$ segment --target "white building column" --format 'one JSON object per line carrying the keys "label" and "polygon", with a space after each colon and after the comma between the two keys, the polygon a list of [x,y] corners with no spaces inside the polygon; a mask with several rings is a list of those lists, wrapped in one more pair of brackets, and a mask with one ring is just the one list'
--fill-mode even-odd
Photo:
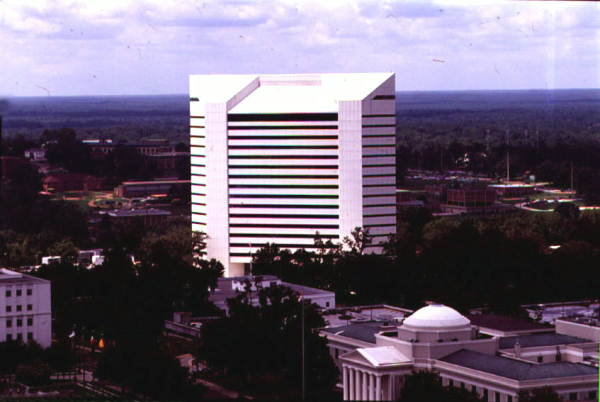
{"label": "white building column", "polygon": [[360,401],[362,393],[361,384],[361,371],[357,369],[355,369],[355,399]]}
{"label": "white building column", "polygon": [[348,375],[349,381],[348,394],[349,392],[348,399],[351,400],[355,400],[355,396],[354,379],[354,369],[350,368],[348,368]]}
{"label": "white building column", "polygon": [[369,374],[369,396],[368,400],[373,401],[375,400],[375,375],[373,374]]}
{"label": "white building column", "polygon": [[388,375],[388,387],[387,385],[388,390],[387,399],[389,400],[393,400],[393,375],[389,374],[391,375]]}
{"label": "white building column", "polygon": [[363,372],[362,375],[362,395],[361,399],[363,400],[367,400],[368,398],[368,374],[367,372]]}
{"label": "white building column", "polygon": [[377,375],[376,377],[376,381],[375,392],[376,393],[375,398],[376,401],[380,401],[382,400],[381,395],[381,376]]}
{"label": "white building column", "polygon": [[343,385],[343,400],[346,401],[348,400],[348,368],[345,366],[343,366],[342,387]]}

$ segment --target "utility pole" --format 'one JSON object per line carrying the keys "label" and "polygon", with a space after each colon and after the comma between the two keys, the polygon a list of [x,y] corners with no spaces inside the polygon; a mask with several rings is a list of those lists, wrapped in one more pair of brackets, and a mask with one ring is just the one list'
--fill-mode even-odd
{"label": "utility pole", "polygon": [[571,160],[570,165],[570,189],[573,190],[574,190],[574,174],[573,163]]}

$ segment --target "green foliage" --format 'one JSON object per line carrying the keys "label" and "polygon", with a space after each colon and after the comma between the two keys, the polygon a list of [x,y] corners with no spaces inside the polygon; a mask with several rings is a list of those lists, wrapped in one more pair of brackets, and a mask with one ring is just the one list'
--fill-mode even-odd
{"label": "green foliage", "polygon": [[16,370],[16,379],[20,382],[30,386],[42,386],[50,383],[51,368],[47,364],[41,361],[34,361],[30,363],[25,363],[18,366]]}
{"label": "green foliage", "polygon": [[[198,352],[199,358],[207,362],[208,366],[222,372],[224,376],[239,378],[243,387],[271,387],[281,391],[286,389],[297,397],[300,393],[302,374],[302,359],[304,358],[307,395],[311,398],[322,398],[329,394],[337,379],[337,371],[329,355],[325,340],[314,330],[323,326],[324,322],[314,305],[300,302],[297,294],[288,288],[276,286],[258,289],[258,305],[253,305],[248,292],[241,293],[237,298],[228,300],[229,316],[206,324],[203,330],[202,345]],[[304,352],[303,356],[301,347],[304,341]],[[247,283],[247,290],[253,284]]]}
{"label": "green foliage", "polygon": [[399,398],[399,402],[430,402],[434,401],[455,402],[483,402],[484,400],[479,397],[477,393],[460,388],[448,387],[443,386],[439,375],[430,372],[422,371],[411,374],[405,377],[406,381]]}

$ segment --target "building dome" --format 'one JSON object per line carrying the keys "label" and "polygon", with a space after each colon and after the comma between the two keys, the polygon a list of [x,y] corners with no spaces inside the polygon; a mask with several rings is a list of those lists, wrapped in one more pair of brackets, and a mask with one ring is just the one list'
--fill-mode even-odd
{"label": "building dome", "polygon": [[452,308],[441,304],[432,304],[419,309],[403,321],[403,326],[419,329],[442,329],[469,326],[471,321]]}

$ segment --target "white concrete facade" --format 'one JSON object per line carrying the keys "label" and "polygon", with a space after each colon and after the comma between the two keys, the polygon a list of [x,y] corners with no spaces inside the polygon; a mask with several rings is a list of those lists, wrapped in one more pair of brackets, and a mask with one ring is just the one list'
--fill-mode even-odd
{"label": "white concrete facade", "polygon": [[368,229],[373,241],[367,252],[379,252],[381,247],[376,246],[396,231],[395,189],[395,78],[393,73],[372,74],[227,75],[190,75],[190,121],[192,178],[192,230],[207,233],[207,256],[222,261],[226,276],[244,275],[244,264],[251,262],[251,254],[269,242],[291,250],[310,249],[317,231],[324,239],[339,243],[357,227]]}
{"label": "white concrete facade", "polygon": [[51,286],[49,281],[5,269],[0,269],[0,342],[11,340],[21,340],[26,343],[31,340],[36,342],[45,348],[50,346],[52,337],[51,322]]}

